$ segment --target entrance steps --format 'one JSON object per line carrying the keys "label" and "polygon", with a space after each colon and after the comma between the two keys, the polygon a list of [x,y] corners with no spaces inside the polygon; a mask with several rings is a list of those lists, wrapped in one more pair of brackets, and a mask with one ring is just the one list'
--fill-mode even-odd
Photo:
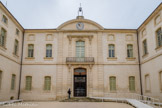
{"label": "entrance steps", "polygon": [[102,102],[101,99],[96,99],[85,97],[71,97],[73,98],[61,100],[61,102]]}

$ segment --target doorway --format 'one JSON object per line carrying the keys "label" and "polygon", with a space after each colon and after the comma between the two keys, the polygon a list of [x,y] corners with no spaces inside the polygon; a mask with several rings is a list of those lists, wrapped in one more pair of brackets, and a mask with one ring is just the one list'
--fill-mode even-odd
{"label": "doorway", "polygon": [[87,82],[86,69],[82,68],[76,68],[78,69],[74,69],[74,97],[86,97],[87,93]]}

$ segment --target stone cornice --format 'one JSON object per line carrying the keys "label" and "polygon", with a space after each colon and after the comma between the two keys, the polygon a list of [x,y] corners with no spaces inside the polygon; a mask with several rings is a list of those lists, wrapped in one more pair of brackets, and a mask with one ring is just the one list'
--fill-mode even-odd
{"label": "stone cornice", "polygon": [[10,12],[3,4],[0,0],[0,7],[5,13],[16,25],[17,26],[18,26],[21,31],[24,31],[24,28],[23,27],[17,20]]}

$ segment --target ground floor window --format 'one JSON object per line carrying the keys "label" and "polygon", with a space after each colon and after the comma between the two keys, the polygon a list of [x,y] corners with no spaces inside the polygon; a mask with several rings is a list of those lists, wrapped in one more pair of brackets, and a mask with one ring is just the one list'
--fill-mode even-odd
{"label": "ground floor window", "polygon": [[151,87],[149,86],[151,86],[150,83],[150,76],[149,75],[145,75],[145,88],[146,92],[149,92]]}
{"label": "ground floor window", "polygon": [[129,79],[129,90],[131,91],[135,91],[135,77],[134,76],[130,76]]}
{"label": "ground floor window", "polygon": [[110,91],[116,91],[116,77],[112,76],[113,77],[110,77],[109,81],[110,79]]}
{"label": "ground floor window", "polygon": [[46,76],[45,78],[44,85],[44,90],[51,90],[51,77],[50,76]]}
{"label": "ground floor window", "polygon": [[26,76],[26,84],[25,89],[27,90],[31,90],[32,82],[32,77],[30,76]]}

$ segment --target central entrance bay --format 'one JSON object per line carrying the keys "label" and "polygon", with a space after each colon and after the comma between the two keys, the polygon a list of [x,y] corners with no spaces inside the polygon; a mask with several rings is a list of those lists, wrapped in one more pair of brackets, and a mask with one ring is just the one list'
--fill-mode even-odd
{"label": "central entrance bay", "polygon": [[85,97],[86,95],[86,90],[87,92],[86,87],[87,89],[86,84],[87,86],[86,81],[86,69],[80,68],[78,68],[74,70],[74,96],[77,97]]}

